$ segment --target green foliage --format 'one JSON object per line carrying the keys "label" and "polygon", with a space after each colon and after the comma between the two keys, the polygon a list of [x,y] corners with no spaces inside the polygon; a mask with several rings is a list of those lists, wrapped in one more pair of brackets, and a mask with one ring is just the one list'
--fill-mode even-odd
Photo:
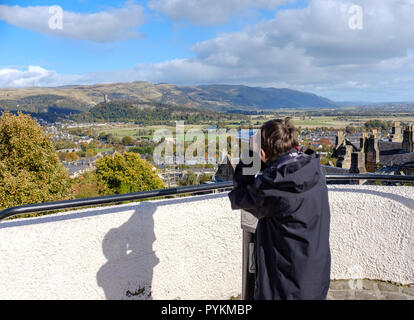
{"label": "green foliage", "polygon": [[65,149],[73,149],[77,148],[77,147],[76,143],[70,140],[59,140],[61,141],[56,141],[54,142],[55,148],[56,150]]}
{"label": "green foliage", "polygon": [[[192,108],[177,106],[171,106],[159,103],[147,103],[120,101],[115,100],[108,103],[100,103],[87,112],[77,115],[73,115],[72,119],[76,121],[89,121],[130,122],[132,121],[136,124],[144,124],[142,125],[172,123],[175,121],[183,120],[187,124],[197,124],[201,122],[216,121],[223,119],[231,119],[233,115],[205,110],[200,110]],[[246,117],[241,115],[239,117]]]}
{"label": "green foliage", "polygon": [[98,179],[97,175],[93,172],[88,172],[75,179],[72,189],[72,192],[75,198],[87,198],[101,196],[110,193],[106,186],[103,182]]}
{"label": "green foliage", "polygon": [[81,143],[81,152],[78,152],[78,156],[83,157],[90,158],[96,155],[97,153],[97,147],[96,143],[92,141],[93,142],[88,143],[84,142],[85,143]]}
{"label": "green foliage", "polygon": [[202,174],[199,178],[199,183],[202,184],[206,182],[211,181],[211,176],[208,174]]}
{"label": "green foliage", "polygon": [[95,173],[97,177],[107,188],[110,193],[117,193],[115,194],[154,190],[164,188],[164,183],[157,175],[156,171],[150,163],[140,158],[139,154],[127,152],[123,155],[116,153],[112,156],[107,156],[97,160],[96,164],[97,168]]}
{"label": "green foliage", "polygon": [[70,179],[66,170],[61,163],[55,151],[54,145],[39,124],[29,116],[21,113],[14,115],[8,112],[4,112],[0,118],[0,207],[5,208],[24,204],[37,203],[60,200],[68,198],[70,191]]}
{"label": "green foliage", "polygon": [[82,108],[82,104],[72,99],[70,99],[64,96],[47,94],[41,94],[37,95],[32,95],[23,97],[19,99],[7,100],[0,100],[0,107],[9,110],[18,110],[31,113],[34,115],[42,116],[46,120],[55,120],[57,119],[56,115],[62,116],[72,113],[77,113]]}
{"label": "green foliage", "polygon": [[146,146],[143,147],[139,146],[140,147],[134,147],[129,149],[130,152],[132,152],[140,154],[152,154],[154,150],[154,147]]}
{"label": "green foliage", "polygon": [[205,173],[201,175],[198,178],[197,175],[191,170],[189,170],[185,176],[178,181],[179,185],[183,186],[187,186],[192,185],[202,184],[206,182],[211,181],[211,177],[210,175]]}
{"label": "green foliage", "polygon": [[185,176],[183,178],[179,180],[179,184],[182,186],[198,185],[198,180],[196,175],[195,174],[192,170],[189,170]]}
{"label": "green foliage", "polygon": [[75,128],[71,128],[67,130],[68,132],[69,133],[76,136],[84,137],[88,136],[89,137],[95,137],[96,135],[96,133],[90,128],[84,128],[79,127]]}
{"label": "green foliage", "polygon": [[369,129],[377,129],[386,130],[391,128],[392,126],[392,121],[373,120],[369,120],[369,121],[365,123],[365,127]]}
{"label": "green foliage", "polygon": [[121,143],[125,146],[131,146],[135,144],[135,140],[131,137],[129,136],[124,136],[121,141]]}
{"label": "green foliage", "polygon": [[152,155],[154,151],[154,146],[149,146],[150,145],[146,146],[141,146],[130,148],[129,151],[132,152],[144,155]]}
{"label": "green foliage", "polygon": [[98,137],[101,140],[103,140],[108,143],[112,143],[112,136],[113,136],[112,134],[108,134],[104,132],[101,132]]}
{"label": "green foliage", "polygon": [[92,148],[93,149],[87,149],[84,154],[84,157],[89,158],[94,157],[97,153],[96,149]]}

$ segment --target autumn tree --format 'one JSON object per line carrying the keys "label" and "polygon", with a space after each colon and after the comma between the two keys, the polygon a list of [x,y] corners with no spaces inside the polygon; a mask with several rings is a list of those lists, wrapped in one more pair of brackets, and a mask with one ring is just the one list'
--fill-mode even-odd
{"label": "autumn tree", "polygon": [[96,165],[97,168],[95,172],[96,176],[106,185],[110,193],[114,193],[118,194],[134,192],[154,190],[164,188],[164,182],[158,177],[156,169],[148,162],[140,157],[137,153],[127,152],[123,154],[116,153],[112,156],[106,156],[97,160]]}
{"label": "autumn tree", "polygon": [[66,153],[65,157],[65,161],[70,162],[71,162],[79,160],[79,156],[74,152],[69,152],[67,153]]}
{"label": "autumn tree", "polygon": [[87,172],[82,175],[74,179],[74,183],[72,187],[72,193],[75,198],[85,198],[96,197],[104,195],[110,193],[107,187],[97,176],[94,172]]}
{"label": "autumn tree", "polygon": [[70,193],[70,179],[67,171],[61,163],[55,151],[55,148],[53,143],[40,125],[28,115],[20,113],[14,115],[9,112],[4,112],[0,117],[0,207],[4,208],[19,205],[52,201],[66,199]]}
{"label": "autumn tree", "polygon": [[97,153],[97,147],[96,143],[92,142],[88,143],[84,142],[82,143],[81,144],[81,152],[79,152],[79,155],[82,157],[90,158],[96,155]]}

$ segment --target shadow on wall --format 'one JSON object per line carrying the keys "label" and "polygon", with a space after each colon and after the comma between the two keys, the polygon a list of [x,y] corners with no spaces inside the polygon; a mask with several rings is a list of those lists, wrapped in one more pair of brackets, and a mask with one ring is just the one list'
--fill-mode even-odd
{"label": "shadow on wall", "polygon": [[[216,198],[227,197],[227,194],[211,194],[204,196],[196,196],[188,198],[165,200],[157,203],[151,202],[142,202],[137,205],[132,206],[134,212],[129,220],[119,227],[111,229],[105,236],[103,240],[102,247],[104,255],[108,261],[99,269],[97,276],[97,282],[99,286],[103,288],[106,298],[113,300],[125,299],[132,300],[148,300],[152,299],[151,288],[154,268],[160,262],[153,249],[153,244],[156,239],[154,229],[154,220],[153,216],[159,206],[164,206],[181,204],[190,202]],[[124,206],[124,210],[129,208]]]}
{"label": "shadow on wall", "polygon": [[148,300],[152,299],[151,289],[153,277],[153,271],[156,265],[160,262],[153,249],[153,245],[156,239],[154,228],[154,214],[159,206],[177,205],[206,200],[213,200],[218,198],[227,197],[227,193],[218,193],[216,194],[200,195],[184,198],[165,199],[158,202],[144,202],[125,204],[113,207],[92,208],[87,210],[26,219],[10,220],[0,225],[0,229],[52,223],[76,219],[120,213],[128,211],[134,211],[129,219],[119,227],[110,229],[105,235],[102,242],[102,250],[107,262],[99,268],[96,275],[97,285],[103,289],[106,299],[119,300]]}
{"label": "shadow on wall", "polygon": [[135,207],[135,211],[129,220],[119,227],[111,229],[104,237],[102,245],[103,253],[107,261],[99,270],[97,274],[97,282],[99,286],[103,288],[105,295],[107,299],[130,299],[147,300],[152,299],[151,294],[151,287],[154,267],[160,262],[152,248],[155,239],[153,213],[155,213],[157,206],[149,202],[143,202]]}

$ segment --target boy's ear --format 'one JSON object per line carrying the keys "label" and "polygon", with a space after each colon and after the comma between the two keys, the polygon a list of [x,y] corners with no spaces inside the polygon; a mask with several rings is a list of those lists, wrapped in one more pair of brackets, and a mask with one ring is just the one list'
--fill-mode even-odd
{"label": "boy's ear", "polygon": [[260,155],[263,162],[266,162],[267,161],[267,157],[266,154],[262,148],[260,151]]}

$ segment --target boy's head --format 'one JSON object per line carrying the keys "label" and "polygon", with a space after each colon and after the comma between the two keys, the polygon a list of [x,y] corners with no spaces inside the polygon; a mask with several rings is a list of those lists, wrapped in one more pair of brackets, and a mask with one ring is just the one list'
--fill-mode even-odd
{"label": "boy's head", "polygon": [[292,123],[291,118],[288,117],[284,119],[277,119],[269,121],[264,124],[261,129],[261,147],[265,155],[266,161],[273,161],[281,154],[289,151],[294,148],[298,145],[296,129]]}

